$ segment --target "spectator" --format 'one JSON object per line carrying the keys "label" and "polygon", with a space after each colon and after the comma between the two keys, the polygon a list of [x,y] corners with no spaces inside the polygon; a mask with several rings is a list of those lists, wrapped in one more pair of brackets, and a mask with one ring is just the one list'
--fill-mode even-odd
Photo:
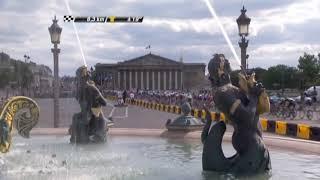
{"label": "spectator", "polygon": [[300,92],[300,101],[302,105],[304,105],[305,99],[305,92]]}
{"label": "spectator", "polygon": [[119,91],[117,95],[118,97],[118,105],[123,105],[124,104],[123,100],[123,96],[121,92]]}
{"label": "spectator", "polygon": [[127,95],[127,91],[125,89],[122,95],[124,105],[126,102]]}
{"label": "spectator", "polygon": [[132,91],[130,94],[130,100],[132,104],[134,101],[134,93]]}
{"label": "spectator", "polygon": [[188,92],[190,93],[179,91],[173,91],[175,90],[167,91],[145,90],[136,90],[132,91],[106,91],[106,95],[109,96],[118,96],[118,101],[122,103],[124,103],[125,102],[127,97],[129,97],[129,100],[132,101],[136,99],[138,99],[154,103],[158,103],[181,106],[184,102],[188,101],[193,108],[201,109],[203,105],[203,104],[212,105],[211,107],[214,108],[213,98],[210,92],[211,91],[207,91],[203,90],[202,93]]}
{"label": "spectator", "polygon": [[317,102],[317,95],[316,86],[313,86],[312,98],[313,102]]}

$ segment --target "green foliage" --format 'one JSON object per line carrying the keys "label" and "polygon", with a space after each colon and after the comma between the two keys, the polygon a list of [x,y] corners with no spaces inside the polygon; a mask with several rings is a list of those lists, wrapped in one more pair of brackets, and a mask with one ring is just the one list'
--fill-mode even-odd
{"label": "green foliage", "polygon": [[299,62],[298,67],[299,69],[302,73],[302,77],[306,84],[306,86],[310,86],[314,85],[317,80],[319,72],[320,72],[320,67],[319,63],[320,57],[320,52],[318,55],[319,59],[314,55],[304,53],[304,55],[299,57]]}
{"label": "green foliage", "polygon": [[298,73],[297,75],[298,71],[297,68],[293,67],[290,67],[286,65],[278,65],[268,68],[264,75],[263,82],[264,86],[268,89],[272,89],[291,88],[298,88],[299,86],[299,81],[297,81]]}
{"label": "green foliage", "polygon": [[33,80],[33,75],[27,64],[22,63],[21,65],[21,69],[18,75],[21,79],[21,80],[20,84],[22,88],[28,88],[32,82]]}
{"label": "green foliage", "polygon": [[0,78],[1,76],[0,81],[0,88],[2,88],[6,87],[9,83],[11,79],[11,74],[13,73],[9,71],[11,70],[4,69],[6,70],[2,70],[0,73]]}
{"label": "green foliage", "polygon": [[31,82],[32,84],[33,78],[33,74],[28,66],[29,65],[25,63],[20,61],[14,61],[14,73],[10,75],[11,79],[9,80],[12,81],[17,82],[17,86],[19,87],[26,88],[30,87]]}
{"label": "green foliage", "polygon": [[0,69],[0,88],[3,88],[10,85],[10,82],[15,81],[16,75],[16,74],[13,70],[9,69]]}
{"label": "green foliage", "polygon": [[[315,85],[320,85],[320,75],[319,77],[320,69],[320,52],[317,56],[315,55],[304,53],[304,55],[299,58],[299,62],[298,67],[292,67],[285,65],[278,65],[270,67],[266,70],[260,68],[256,68],[252,70],[256,73],[256,81],[261,81],[267,89],[279,89],[283,88],[302,89]],[[234,75],[231,75],[232,82],[237,81]]]}

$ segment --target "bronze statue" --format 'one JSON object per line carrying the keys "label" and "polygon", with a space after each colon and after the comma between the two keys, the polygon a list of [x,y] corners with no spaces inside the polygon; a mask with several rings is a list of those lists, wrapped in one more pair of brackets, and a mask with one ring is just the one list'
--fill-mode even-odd
{"label": "bronze statue", "polygon": [[36,102],[28,97],[20,96],[16,96],[8,99],[0,109],[0,152],[5,153],[9,151],[11,144],[12,135],[11,134],[14,125],[17,130],[19,135],[25,138],[29,138],[29,134],[32,128],[35,127],[38,122],[39,116],[39,108]]}
{"label": "bronze statue", "polygon": [[239,88],[231,84],[229,73],[231,72],[230,64],[223,54],[215,54],[208,64],[208,70],[210,74],[209,78],[214,89],[214,101],[218,109],[225,115],[227,120],[233,126],[234,130],[232,137],[232,144],[236,152],[236,154],[228,158],[224,156],[221,145],[222,139],[226,129],[226,124],[222,121],[211,121],[211,117],[207,116],[206,124],[202,133],[201,138],[204,145],[202,159],[203,170],[224,172],[241,173],[252,173],[265,172],[271,169],[271,164],[268,150],[263,142],[259,118],[259,114],[266,112],[270,109],[269,99],[261,83],[256,82],[254,78],[254,73],[250,75],[243,73],[239,73]]}
{"label": "bronze statue", "polygon": [[76,81],[77,85],[76,96],[77,101],[79,102],[81,111],[73,115],[72,124],[69,130],[71,136],[70,141],[72,143],[78,143],[101,142],[106,142],[106,135],[108,128],[107,124],[108,120],[104,116],[102,112],[102,106],[106,106],[106,101],[97,87],[96,87],[94,82],[90,80],[90,76],[87,67],[83,66],[78,68],[76,72],[76,76],[77,80]]}

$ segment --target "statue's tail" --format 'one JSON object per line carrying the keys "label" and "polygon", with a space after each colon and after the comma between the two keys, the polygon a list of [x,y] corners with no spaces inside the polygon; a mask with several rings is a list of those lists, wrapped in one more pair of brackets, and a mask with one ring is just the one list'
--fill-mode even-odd
{"label": "statue's tail", "polygon": [[203,147],[202,160],[203,170],[212,171],[228,171],[231,167],[234,161],[234,160],[237,156],[237,154],[233,156],[230,158],[226,158],[224,155],[221,145],[223,137],[224,134],[226,130],[226,126],[224,122],[222,121],[215,122],[210,120],[207,120],[206,125],[202,133],[202,141],[204,146]]}
{"label": "statue's tail", "polygon": [[0,113],[0,152],[4,153],[8,152],[11,144],[11,132],[14,124],[18,132],[22,137],[27,138],[29,137],[29,134],[32,128],[35,127],[38,122],[39,116],[39,108],[36,102],[28,97],[20,96],[16,96],[7,100],[4,104]]}

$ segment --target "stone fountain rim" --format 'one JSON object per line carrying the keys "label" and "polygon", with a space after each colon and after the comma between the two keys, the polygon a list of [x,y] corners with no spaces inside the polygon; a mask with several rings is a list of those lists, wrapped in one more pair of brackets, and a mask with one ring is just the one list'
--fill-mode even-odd
{"label": "stone fountain rim", "polygon": [[[269,133],[263,132],[263,138],[266,145],[276,148],[284,149],[286,150],[299,152],[305,154],[309,153],[311,154],[320,155],[320,142],[309,140],[298,139],[289,137],[286,137]],[[140,136],[157,137],[177,139],[190,140],[196,140],[200,141],[201,137],[201,131],[181,132],[183,131],[174,132],[176,131],[167,131],[167,129],[149,129],[127,128],[110,128],[109,135],[114,136]],[[34,128],[30,133],[31,137],[39,135],[59,135],[63,136],[68,135],[68,128]],[[232,132],[226,132],[223,139],[224,142],[231,142],[232,136]],[[12,134],[17,135],[16,130]]]}

